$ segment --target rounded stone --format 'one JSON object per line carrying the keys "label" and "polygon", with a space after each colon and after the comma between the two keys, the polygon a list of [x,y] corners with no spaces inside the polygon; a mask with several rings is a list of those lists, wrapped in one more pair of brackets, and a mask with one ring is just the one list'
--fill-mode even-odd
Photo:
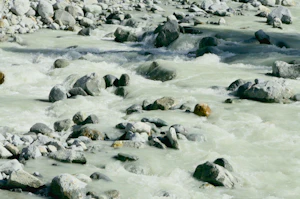
{"label": "rounded stone", "polygon": [[207,117],[211,114],[211,110],[209,106],[206,104],[197,104],[194,109],[194,114],[198,115],[199,116],[203,116]]}

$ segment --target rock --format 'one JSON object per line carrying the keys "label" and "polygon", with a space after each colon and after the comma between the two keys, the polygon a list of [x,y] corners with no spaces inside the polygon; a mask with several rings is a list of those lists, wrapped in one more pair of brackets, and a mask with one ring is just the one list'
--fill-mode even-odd
{"label": "rock", "polygon": [[53,7],[52,6],[48,1],[44,0],[40,0],[38,6],[38,14],[43,18],[47,18],[45,19],[53,17],[54,13]]}
{"label": "rock", "polygon": [[126,114],[129,115],[133,113],[141,113],[143,109],[141,105],[135,104],[126,109]]}
{"label": "rock", "polygon": [[137,36],[132,32],[124,29],[120,27],[118,27],[114,33],[116,43],[117,42],[122,42],[120,43],[127,42],[136,42],[137,40]]}
{"label": "rock", "polygon": [[159,110],[157,109],[164,110],[168,110],[173,107],[177,104],[177,102],[174,98],[168,97],[162,97],[164,98],[157,99],[153,104],[151,108],[151,110]]}
{"label": "rock", "polygon": [[243,93],[239,93],[240,98],[250,99],[258,101],[271,103],[276,102],[278,103],[283,102],[290,99],[293,95],[292,91],[286,87],[285,83],[284,81],[276,80],[272,80],[261,83],[252,85],[252,86],[246,89]]}
{"label": "rock", "polygon": [[120,77],[119,81],[118,82],[118,86],[128,86],[129,84],[130,78],[128,74],[122,74]]}
{"label": "rock", "polygon": [[58,132],[65,131],[67,131],[72,125],[72,121],[70,119],[66,119],[64,120],[56,121],[54,124],[54,130]]}
{"label": "rock", "polygon": [[75,177],[69,174],[61,174],[53,178],[53,179],[50,186],[50,196],[51,194],[54,198],[69,199],[81,199],[85,198],[86,194],[86,190],[85,188],[87,184],[79,180]]}
{"label": "rock", "polygon": [[118,153],[117,157],[116,158],[121,161],[125,162],[126,161],[137,161],[139,159],[138,156],[128,154],[122,153]]}
{"label": "rock", "polygon": [[0,71],[0,85],[4,83],[5,79],[5,77],[4,73]]}
{"label": "rock", "polygon": [[117,148],[126,147],[139,149],[140,148],[144,148],[144,143],[136,141],[129,141],[121,140],[123,141],[118,140],[116,141],[112,144],[112,147]]}
{"label": "rock", "polygon": [[282,22],[282,23],[287,24],[291,24],[292,22],[292,15],[289,9],[285,7],[281,6],[279,6],[273,10],[268,16],[267,19],[267,23],[270,25],[272,25],[275,17],[279,18]]}
{"label": "rock", "polygon": [[281,61],[277,61],[273,64],[272,71],[272,75],[279,77],[286,78],[295,79],[299,77],[300,77],[300,64],[291,64]]}
{"label": "rock", "polygon": [[69,5],[65,7],[65,10],[69,13],[75,18],[79,17],[83,17],[84,16],[84,12],[83,12],[82,8],[78,7],[80,6],[74,5]]}
{"label": "rock", "polygon": [[282,29],[282,23],[280,19],[276,17],[273,19],[273,28],[277,28]]}
{"label": "rock", "polygon": [[186,137],[189,141],[200,142],[205,142],[206,140],[205,136],[203,134],[195,133],[190,133],[192,134],[187,134]]}
{"label": "rock", "polygon": [[83,113],[79,111],[79,112],[76,113],[73,117],[73,119],[72,119],[74,123],[78,125],[83,122],[85,117]]}
{"label": "rock", "polygon": [[50,154],[49,157],[56,160],[63,162],[69,163],[73,163],[86,164],[87,161],[85,156],[83,152],[81,151],[69,150],[71,149],[66,149],[64,150],[59,150]]}
{"label": "rock", "polygon": [[270,6],[275,6],[276,5],[276,1],[279,1],[277,0],[258,0],[263,4],[261,5]]}
{"label": "rock", "polygon": [[142,75],[148,79],[162,81],[162,82],[167,81],[174,79],[177,75],[177,74],[176,70],[172,68],[168,68],[164,66],[163,65],[162,63],[155,61],[148,65],[143,65],[138,69],[138,73]]}
{"label": "rock", "polygon": [[112,75],[105,75],[103,78],[106,84],[106,88],[113,86],[115,81],[117,82],[120,80],[116,79],[118,78]]}
{"label": "rock", "polygon": [[13,154],[3,146],[1,144],[0,147],[0,158],[8,158],[13,156]]}
{"label": "rock", "polygon": [[70,64],[68,60],[64,59],[57,59],[54,63],[54,68],[64,68],[68,66]]}
{"label": "rock", "polygon": [[68,94],[72,97],[80,95],[83,96],[88,96],[88,95],[82,88],[78,87],[74,88],[73,88],[68,91]]}
{"label": "rock", "polygon": [[89,27],[87,28],[82,28],[78,33],[78,35],[85,36],[91,36],[92,29]]}
{"label": "rock", "polygon": [[196,104],[195,108],[194,109],[194,114],[198,115],[199,116],[203,116],[207,117],[210,116],[211,112],[211,111],[210,107],[206,104]]}
{"label": "rock", "polygon": [[217,24],[218,22],[218,25],[225,25],[226,24],[226,20],[222,17],[218,20]]}
{"label": "rock", "polygon": [[206,162],[206,163],[198,165],[193,175],[196,179],[206,182],[207,182],[215,186],[223,186],[227,188],[232,188],[237,184],[237,180],[229,171],[222,167],[216,164],[210,162]]}
{"label": "rock", "polygon": [[227,90],[231,91],[235,91],[236,90],[242,85],[246,83],[246,81],[241,79],[238,79],[236,80],[227,87]]}
{"label": "rock", "polygon": [[149,141],[149,145],[152,146],[162,149],[166,149],[167,148],[165,144],[160,141],[157,137],[149,136],[148,141]]}
{"label": "rock", "polygon": [[80,25],[86,27],[92,27],[94,25],[94,21],[93,20],[86,17],[83,17],[80,21]]}
{"label": "rock", "polygon": [[59,84],[57,85],[55,85],[51,90],[49,94],[49,98],[48,96],[50,102],[55,102],[61,100],[63,100],[67,98],[67,92],[64,86],[63,86]]}
{"label": "rock", "polygon": [[5,146],[6,149],[15,156],[19,154],[20,152],[18,148],[19,147],[17,147],[14,145],[10,143],[7,143]]}
{"label": "rock", "polygon": [[211,5],[212,5],[215,3],[211,0],[203,0],[200,7],[202,9],[208,11]]}
{"label": "rock", "polygon": [[55,12],[54,19],[60,21],[61,24],[66,26],[70,26],[73,27],[76,23],[76,21],[74,17],[68,12],[64,10],[60,9],[61,10],[56,10]]}
{"label": "rock", "polygon": [[197,50],[196,51],[196,57],[203,56],[205,54],[218,54],[222,52],[223,51],[221,51],[215,46],[210,46],[202,48],[201,48]]}
{"label": "rock", "polygon": [[223,167],[229,171],[233,172],[233,168],[225,158],[220,158],[216,159],[213,163]]}
{"label": "rock", "polygon": [[271,44],[269,35],[268,35],[262,30],[257,30],[259,31],[255,32],[255,36],[258,41],[261,43],[259,44]]}
{"label": "rock", "polygon": [[74,176],[78,179],[83,182],[88,183],[92,181],[90,177],[84,174],[75,174]]}
{"label": "rock", "polygon": [[154,32],[156,34],[158,34],[155,41],[155,46],[158,47],[166,47],[168,46],[178,38],[180,34],[180,29],[177,21],[171,20],[173,21],[168,21],[163,25],[158,26]]}
{"label": "rock", "polygon": [[94,14],[96,16],[102,13],[102,7],[99,5],[85,5],[83,8],[84,11],[87,12]]}
{"label": "rock", "polygon": [[14,171],[23,170],[23,165],[16,159],[12,159],[14,160],[10,160],[3,162],[5,163],[0,164],[0,172],[2,173],[6,173],[4,174],[9,175]]}
{"label": "rock", "polygon": [[171,127],[169,130],[170,131],[167,131],[166,137],[168,138],[171,144],[172,148],[177,149],[179,149],[179,145],[176,132],[174,128]]}
{"label": "rock", "polygon": [[99,172],[94,172],[94,173],[90,175],[90,178],[93,180],[102,180],[110,182],[112,181],[109,177],[104,174],[103,174]]}
{"label": "rock", "polygon": [[128,91],[124,88],[126,87],[119,87],[115,90],[114,94],[115,92],[115,95],[123,97],[126,97],[128,95]]}
{"label": "rock", "polygon": [[30,145],[22,149],[21,154],[20,152],[20,156],[21,160],[22,158],[26,160],[28,160],[32,158],[33,159],[35,159],[42,156],[42,155],[38,147],[33,145]]}
{"label": "rock", "polygon": [[[22,16],[29,11],[30,7],[30,3],[29,0],[13,0],[12,5],[11,11],[18,16]],[[5,3],[6,5],[6,2]]]}
{"label": "rock", "polygon": [[37,123],[35,124],[30,128],[30,132],[33,132],[37,134],[41,133],[41,134],[45,135],[50,134],[54,131],[53,130],[49,128],[46,124],[41,123]]}
{"label": "rock", "polygon": [[126,19],[121,22],[121,25],[130,27],[134,28],[138,28],[140,24],[141,23],[137,20],[133,18],[129,18],[131,19]]}
{"label": "rock", "polygon": [[16,188],[20,188],[23,190],[29,190],[41,188],[44,184],[43,182],[34,176],[23,170],[16,170],[18,171],[14,171],[11,173],[7,182],[7,185],[10,187]]}
{"label": "rock", "polygon": [[218,46],[219,44],[219,40],[215,37],[206,37],[202,38],[199,44],[199,48],[203,48],[213,46]]}
{"label": "rock", "polygon": [[181,134],[186,135],[188,131],[186,129],[183,125],[179,124],[175,124],[171,126],[171,127],[175,129],[176,133],[180,133]]}
{"label": "rock", "polygon": [[165,122],[165,121],[158,118],[142,118],[141,122],[147,122],[155,124],[155,126],[159,127],[168,126],[167,122]]}
{"label": "rock", "polygon": [[143,122],[137,122],[135,123],[127,123],[125,130],[125,132],[141,133],[146,132],[144,133],[150,134],[151,132],[151,126],[150,126],[147,124]]}
{"label": "rock", "polygon": [[89,138],[93,140],[104,140],[104,135],[99,131],[95,129],[93,129],[89,127],[84,126],[79,129],[75,131],[74,131],[70,134],[69,138],[77,138],[81,136],[84,136]]}
{"label": "rock", "polygon": [[91,124],[95,124],[99,123],[99,119],[96,115],[92,114],[88,116],[84,121],[80,123],[80,125]]}
{"label": "rock", "polygon": [[282,3],[280,3],[284,6],[295,6],[296,4],[295,0],[282,0]]}
{"label": "rock", "polygon": [[95,96],[100,94],[101,85],[101,81],[96,73],[91,73],[90,75],[86,75],[77,80],[74,85],[73,88],[78,87],[82,88],[86,93],[92,96]]}

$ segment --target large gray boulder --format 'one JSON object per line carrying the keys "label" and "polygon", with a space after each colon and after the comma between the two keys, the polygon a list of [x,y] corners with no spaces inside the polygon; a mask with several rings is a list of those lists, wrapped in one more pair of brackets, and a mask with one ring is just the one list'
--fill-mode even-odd
{"label": "large gray boulder", "polygon": [[63,85],[59,84],[57,85],[55,85],[51,90],[48,97],[50,102],[54,102],[62,100],[67,98],[67,93],[66,89]]}
{"label": "large gray boulder", "polygon": [[96,73],[92,73],[88,75],[86,75],[77,80],[73,87],[74,88],[79,87],[83,89],[87,94],[94,96],[96,96],[100,94],[100,90],[102,86],[101,85],[101,80]]}
{"label": "large gray boulder", "polygon": [[194,172],[193,177],[204,182],[207,182],[215,186],[223,186],[227,188],[233,188],[238,182],[236,178],[226,169],[221,166],[218,165],[210,162],[206,162],[206,163],[198,165],[195,171]]}
{"label": "large gray boulder", "polygon": [[80,6],[73,5],[69,5],[64,9],[71,14],[74,18],[78,17],[82,17],[84,16],[84,12],[83,12],[82,8],[78,7]]}
{"label": "large gray boulder", "polygon": [[22,16],[29,11],[30,7],[30,3],[29,0],[13,0],[13,4],[11,10],[13,13],[19,16]]}
{"label": "large gray boulder", "polygon": [[5,163],[0,164],[0,173],[4,173],[8,175],[12,173],[13,171],[22,170],[24,166],[16,159],[12,159],[14,160],[10,160],[3,162]]}
{"label": "large gray boulder", "polygon": [[42,156],[42,155],[38,147],[34,145],[30,145],[22,149],[21,153],[20,154],[20,159],[22,159],[22,158],[26,160],[33,159],[35,159]]}
{"label": "large gray boulder", "polygon": [[44,183],[40,180],[34,176],[23,170],[16,170],[18,171],[14,171],[11,173],[7,182],[7,185],[11,188],[20,188],[23,190],[29,190],[36,189],[40,188],[44,186]]}
{"label": "large gray boulder", "polygon": [[177,75],[177,73],[175,69],[170,67],[166,67],[160,62],[155,61],[148,65],[143,65],[138,68],[137,72],[141,75],[142,75],[148,79],[162,81],[162,82],[167,81],[174,79]]}
{"label": "large gray boulder", "polygon": [[162,98],[155,100],[156,101],[152,104],[151,109],[152,110],[168,110],[177,105],[177,102],[174,98],[170,97],[162,97]]}
{"label": "large gray boulder", "polygon": [[270,25],[272,25],[274,21],[274,20],[276,17],[280,19],[283,22],[281,23],[290,24],[292,23],[292,15],[289,9],[285,7],[281,6],[279,6],[273,10],[268,16],[267,19],[267,23]]}
{"label": "large gray boulder", "polygon": [[30,132],[34,132],[34,133],[38,134],[40,133],[45,135],[50,134],[54,131],[45,124],[43,123],[37,123],[35,124],[30,128]]}
{"label": "large gray boulder", "polygon": [[75,25],[76,21],[74,17],[68,12],[64,10],[63,10],[59,9],[61,10],[56,10],[55,13],[54,17],[57,21],[58,20],[64,25],[73,27]]}
{"label": "large gray boulder", "polygon": [[114,34],[116,43],[117,42],[122,42],[120,43],[127,42],[136,42],[138,39],[135,33],[132,32],[123,28],[119,27],[115,30]]}
{"label": "large gray boulder", "polygon": [[272,74],[275,76],[285,78],[295,79],[299,77],[300,77],[300,64],[290,64],[283,61],[276,61],[273,65],[272,70]]}
{"label": "large gray boulder", "polygon": [[250,99],[258,101],[271,103],[275,102],[277,103],[284,102],[290,99],[293,95],[292,90],[288,89],[284,81],[278,80],[272,80],[268,81],[262,82],[255,84],[254,84],[246,89],[242,92],[238,93],[241,98]]}
{"label": "large gray boulder", "polygon": [[154,32],[156,34],[158,34],[155,41],[155,46],[158,47],[166,47],[168,46],[179,37],[180,33],[180,29],[177,21],[173,20],[169,20],[171,21],[168,21],[163,25],[158,26]]}
{"label": "large gray boulder", "polygon": [[261,30],[256,31],[255,34],[256,39],[261,43],[259,44],[271,44],[269,35],[267,35],[264,31],[260,29]]}
{"label": "large gray boulder", "polygon": [[83,152],[82,151],[78,151],[67,149],[61,149],[63,150],[59,150],[50,154],[49,157],[56,160],[63,162],[69,163],[73,163],[86,164],[87,161],[85,156]]}
{"label": "large gray boulder", "polygon": [[38,10],[38,14],[43,18],[49,18],[53,17],[54,13],[53,7],[48,1],[44,0],[40,0],[40,1],[37,8]]}
{"label": "large gray boulder", "polygon": [[86,198],[86,190],[85,188],[87,184],[81,181],[75,177],[69,174],[61,174],[53,178],[53,179],[50,186],[50,196],[51,194],[54,198],[65,199],[82,199]]}

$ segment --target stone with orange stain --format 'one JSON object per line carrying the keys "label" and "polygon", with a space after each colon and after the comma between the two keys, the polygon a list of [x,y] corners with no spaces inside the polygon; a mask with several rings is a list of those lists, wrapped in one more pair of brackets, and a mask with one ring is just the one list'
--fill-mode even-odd
{"label": "stone with orange stain", "polygon": [[5,76],[3,72],[0,71],[0,84],[3,84],[5,80]]}
{"label": "stone with orange stain", "polygon": [[194,109],[194,114],[198,115],[199,116],[203,116],[207,117],[210,116],[211,112],[211,111],[210,107],[206,104],[196,104],[195,108]]}

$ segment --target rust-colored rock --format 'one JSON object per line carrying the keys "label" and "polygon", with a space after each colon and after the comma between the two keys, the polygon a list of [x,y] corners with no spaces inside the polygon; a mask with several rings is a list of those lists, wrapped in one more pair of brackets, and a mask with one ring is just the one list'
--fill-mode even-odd
{"label": "rust-colored rock", "polygon": [[0,84],[4,83],[5,77],[4,73],[0,71]]}
{"label": "rust-colored rock", "polygon": [[197,104],[194,109],[194,114],[198,115],[199,116],[203,116],[207,117],[211,114],[211,110],[209,106],[206,104]]}

